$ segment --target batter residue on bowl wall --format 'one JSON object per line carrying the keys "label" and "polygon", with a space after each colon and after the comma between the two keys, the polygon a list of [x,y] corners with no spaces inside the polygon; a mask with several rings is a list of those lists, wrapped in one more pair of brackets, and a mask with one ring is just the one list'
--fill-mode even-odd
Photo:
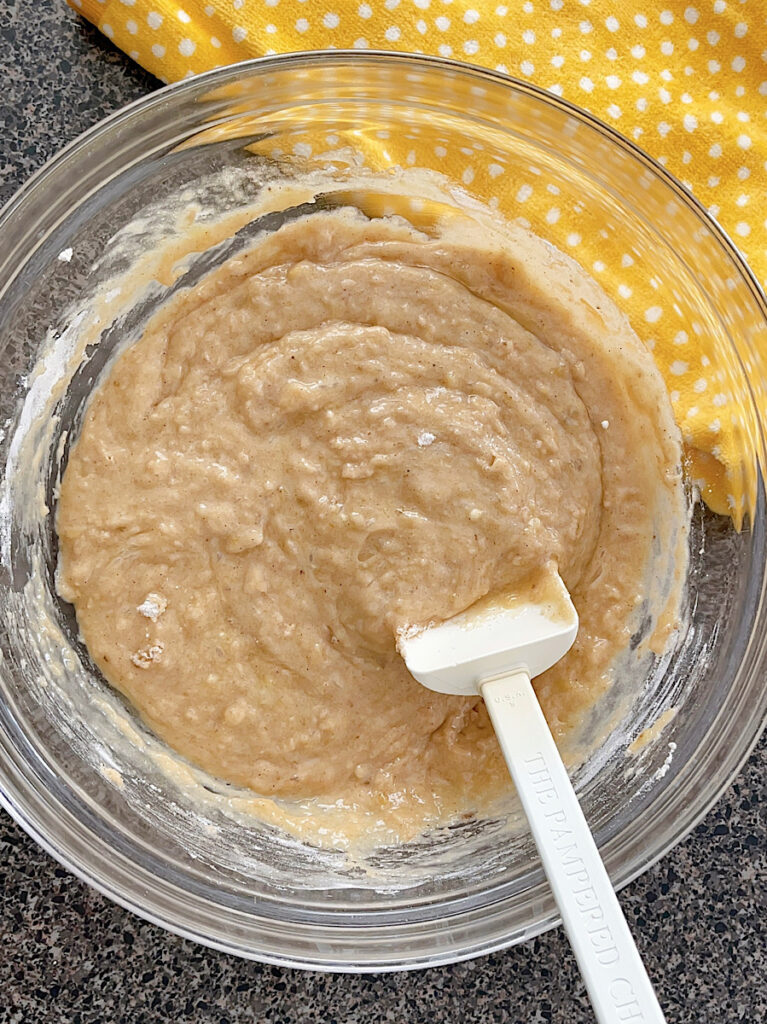
{"label": "batter residue on bowl wall", "polygon": [[214,775],[273,798],[338,802],[350,815],[396,816],[400,835],[414,835],[428,823],[479,810],[510,785],[483,704],[426,691],[410,677],[394,646],[398,627],[450,617],[489,593],[508,591],[554,563],[574,597],[582,625],[573,651],[535,683],[549,721],[562,743],[610,684],[611,666],[648,613],[662,633],[676,613],[680,589],[672,586],[648,606],[648,571],[659,550],[672,578],[685,557],[680,441],[664,386],[648,352],[604,293],[571,261],[519,227],[449,219],[427,234],[398,218],[368,218],[349,208],[313,213],[268,234],[165,305],[138,342],[118,357],[91,401],[62,482],[57,521],[60,544],[59,591],[74,606],[87,648],[102,671],[170,746]]}

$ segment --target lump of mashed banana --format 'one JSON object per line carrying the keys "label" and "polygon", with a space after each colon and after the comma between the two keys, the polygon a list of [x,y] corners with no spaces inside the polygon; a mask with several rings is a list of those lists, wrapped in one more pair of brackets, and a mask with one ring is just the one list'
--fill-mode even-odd
{"label": "lump of mashed banana", "polygon": [[80,629],[95,663],[170,747],[222,779],[274,797],[410,808],[415,822],[477,808],[484,795],[510,785],[482,701],[431,693],[412,680],[394,646],[398,628],[448,618],[489,594],[507,592],[554,565],[573,594],[582,625],[573,651],[535,683],[550,725],[562,740],[607,688],[615,656],[629,645],[656,545],[672,554],[683,518],[680,441],[662,381],[647,351],[603,292],[573,263],[521,228],[477,229],[465,219],[425,235],[399,218],[369,219],[349,208],[305,216],[266,236],[168,303],[137,342],[118,357],[93,396],[62,482],[58,512],[60,593],[75,605]]}

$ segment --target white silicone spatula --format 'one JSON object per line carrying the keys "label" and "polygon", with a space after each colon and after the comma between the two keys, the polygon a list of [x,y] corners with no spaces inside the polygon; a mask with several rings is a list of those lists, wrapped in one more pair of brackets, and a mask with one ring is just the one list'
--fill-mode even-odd
{"label": "white silicone spatula", "polygon": [[531,684],[531,679],[552,666],[572,647],[578,628],[578,616],[563,581],[553,572],[526,595],[496,603],[485,602],[441,624],[399,636],[398,647],[412,675],[426,687],[446,694],[482,694],[527,818],[599,1023],[663,1024],[664,1017],[605,868]]}

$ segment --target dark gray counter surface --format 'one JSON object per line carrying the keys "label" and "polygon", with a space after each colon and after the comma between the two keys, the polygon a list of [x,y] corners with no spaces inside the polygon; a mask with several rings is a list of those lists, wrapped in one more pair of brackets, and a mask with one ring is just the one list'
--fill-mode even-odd
{"label": "dark gray counter surface", "polygon": [[[560,929],[522,946],[469,963],[408,974],[365,977],[309,974],[240,961],[172,936],[116,907],[54,863],[0,811],[0,1024],[110,1024],[282,1022],[289,1024],[327,1024],[491,1022],[579,1024],[593,1019],[572,956]],[[622,901],[671,1024],[757,1024],[767,1020],[766,886],[767,834],[765,773],[767,745],[763,741],[734,785],[690,837],[621,894]],[[65,6],[62,0],[0,0],[0,204],[59,148],[102,117],[159,85]]]}

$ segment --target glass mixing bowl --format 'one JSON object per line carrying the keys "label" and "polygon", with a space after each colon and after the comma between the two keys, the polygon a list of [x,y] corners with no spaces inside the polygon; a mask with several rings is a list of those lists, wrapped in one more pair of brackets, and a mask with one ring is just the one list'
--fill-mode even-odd
{"label": "glass mixing bowl", "polygon": [[[0,391],[6,421],[1,433],[0,582],[3,603],[0,669],[0,781],[3,805],[32,836],[67,867],[127,908],[174,931],[233,953],[285,965],[356,971],[426,966],[471,957],[521,941],[557,923],[556,910],[526,830],[509,828],[506,816],[455,824],[401,847],[378,850],[365,870],[340,852],[319,851],[242,814],[241,794],[180,764],[168,772],[169,754],[99,676],[78,639],[72,611],[55,596],[55,485],[91,386],[118,340],[133,337],[166,291],[157,283],[137,299],[103,292],[138,251],[147,252],[173,232],[177,200],[222,214],[247,204],[266,186],[312,164],[342,175],[351,148],[368,162],[390,160],[386,138],[418,142],[420,164],[441,172],[444,152],[467,152],[503,170],[504,182],[539,178],[554,187],[563,219],[586,208],[599,218],[606,243],[616,239],[660,292],[670,290],[681,316],[705,333],[713,367],[743,397],[738,433],[747,516],[741,531],[697,502],[692,508],[686,627],[672,656],[653,660],[644,679],[619,680],[610,733],[574,778],[614,883],[621,887],[684,837],[726,787],[756,741],[765,710],[765,508],[760,467],[764,451],[754,391],[764,391],[757,355],[765,337],[766,302],[735,247],[678,182],[618,134],[556,97],[494,73],[443,61],[391,55],[333,52],[268,58],[212,72],[160,91],[115,114],[66,148],[21,190],[0,217]],[[672,707],[677,714],[633,756],[626,756],[627,744]],[[101,337],[78,353],[82,327],[98,318]]]}

